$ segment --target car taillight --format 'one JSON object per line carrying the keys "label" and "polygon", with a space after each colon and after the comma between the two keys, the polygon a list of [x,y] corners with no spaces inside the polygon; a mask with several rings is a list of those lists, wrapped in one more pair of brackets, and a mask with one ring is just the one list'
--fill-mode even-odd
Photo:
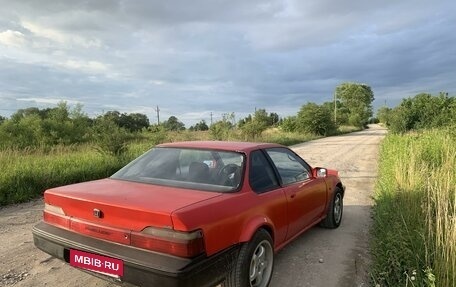
{"label": "car taillight", "polygon": [[68,229],[70,220],[68,216],[66,216],[62,208],[57,206],[54,206],[47,203],[45,203],[45,207],[43,213],[43,219],[44,221],[53,225],[62,227]]}
{"label": "car taillight", "polygon": [[140,232],[131,232],[131,245],[136,247],[150,250],[169,254],[181,257],[186,257],[188,258],[196,256],[204,252],[203,232],[199,230],[192,232],[182,232],[171,230],[148,227]]}

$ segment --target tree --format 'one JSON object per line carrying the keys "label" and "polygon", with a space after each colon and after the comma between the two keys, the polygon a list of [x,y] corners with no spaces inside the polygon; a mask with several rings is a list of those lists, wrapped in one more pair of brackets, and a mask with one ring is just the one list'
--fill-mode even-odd
{"label": "tree", "polygon": [[212,138],[216,140],[226,140],[229,138],[230,132],[233,129],[234,113],[230,113],[232,114],[222,114],[222,120],[216,122],[209,127],[209,132]]}
{"label": "tree", "polygon": [[58,144],[67,144],[80,143],[89,139],[90,129],[92,122],[82,111],[82,105],[78,105],[71,111],[65,102],[60,102],[57,107],[42,109],[32,107],[19,110],[12,115],[11,119],[5,122],[5,128],[2,132],[3,136],[1,146],[18,147],[27,147],[46,146]]}
{"label": "tree", "polygon": [[166,130],[171,131],[178,131],[185,130],[185,125],[181,122],[179,121],[177,117],[173,116],[170,116],[167,121],[163,122],[163,125]]}
{"label": "tree", "polygon": [[113,122],[118,125],[119,125],[120,117],[120,112],[115,110],[113,111],[109,111],[98,117],[97,119],[102,118]]}
{"label": "tree", "polygon": [[118,120],[118,124],[119,126],[124,128],[131,132],[136,132],[140,131],[144,128],[146,128],[150,125],[148,117],[144,114],[138,113],[132,113],[128,114],[124,113],[122,114],[121,114]]}
{"label": "tree", "polygon": [[450,118],[449,125],[454,125],[452,126],[456,127],[456,100],[454,97],[453,99],[449,106],[449,116]]}
{"label": "tree", "polygon": [[201,121],[195,124],[195,126],[191,126],[189,129],[189,130],[194,131],[205,131],[209,130],[209,128],[205,121],[206,120],[201,120]]}
{"label": "tree", "polygon": [[62,101],[57,104],[57,107],[50,110],[47,117],[56,121],[61,122],[69,120],[70,109],[65,101]]}
{"label": "tree", "polygon": [[[86,142],[92,140],[100,141],[103,137],[108,144],[109,140],[118,141],[114,137],[121,138],[125,132],[129,139],[133,137],[129,132],[139,131],[145,127],[149,127],[149,122],[147,116],[139,113],[125,114],[121,114],[117,111],[110,111],[98,117],[94,120],[90,118],[84,113],[82,104],[77,104],[74,108],[70,109],[66,102],[60,102],[56,107],[41,109],[34,107],[19,110],[13,114],[10,120],[6,120],[0,126],[0,147],[21,148],[43,146],[49,146],[59,144],[65,145]],[[106,135],[101,135],[103,131],[102,127],[106,127],[105,133],[113,133],[111,139]],[[111,123],[122,129],[121,130],[113,129]],[[97,129],[93,129],[94,124],[97,124]],[[119,149],[112,146],[113,150]]]}
{"label": "tree", "polygon": [[73,125],[71,135],[71,143],[77,143],[84,142],[90,140],[90,136],[91,134],[90,130],[93,124],[93,119],[89,118],[87,114],[83,110],[83,105],[78,103],[73,109],[69,111],[69,117]]}
{"label": "tree", "polygon": [[417,115],[418,122],[415,124],[414,128],[430,128],[446,126],[451,120],[451,109],[452,103],[456,99],[453,97],[449,97],[447,93],[442,92],[437,96],[433,96],[429,94],[422,93],[417,95],[413,98],[412,107]]}
{"label": "tree", "polygon": [[246,117],[243,119],[239,120],[238,124],[237,124],[239,128],[241,128],[246,124],[250,122],[251,122],[255,117],[257,122],[263,124],[263,123],[268,127],[274,126],[279,124],[280,119],[278,114],[272,112],[268,114],[265,109],[260,109],[256,110],[253,116],[250,114]]}
{"label": "tree", "polygon": [[379,108],[377,112],[377,117],[379,121],[387,126],[388,126],[390,121],[392,109],[388,107],[384,106],[380,108]]}
{"label": "tree", "polygon": [[144,114],[138,113],[129,113],[131,114],[123,113],[122,114],[118,111],[109,111],[99,117],[112,121],[120,127],[124,128],[128,131],[133,132],[141,131],[144,128],[148,128],[150,124],[148,117]]}
{"label": "tree", "polygon": [[273,126],[278,124],[279,122],[279,115],[276,113],[273,112],[269,114],[269,126]]}
{"label": "tree", "polygon": [[[325,102],[321,105],[329,111],[334,122],[335,121],[336,121],[336,125],[348,125],[349,123],[349,110],[344,105],[341,101],[337,100],[336,103],[336,107],[334,107],[334,103],[333,101],[327,102]],[[334,115],[335,110],[336,111],[336,115]]]}
{"label": "tree", "polygon": [[33,114],[22,118],[18,120],[17,119],[13,120],[6,120],[0,127],[0,146],[4,148],[6,147],[15,148],[20,148],[35,147],[41,145],[42,135],[41,118],[37,114]]}
{"label": "tree", "polygon": [[295,132],[297,129],[297,117],[295,116],[291,116],[284,118],[281,123],[280,126],[281,129],[286,132]]}
{"label": "tree", "polygon": [[[391,132],[396,133],[404,133],[412,129],[413,123],[415,121],[412,114],[408,108],[403,105],[401,103],[401,105],[393,109],[390,116],[389,121],[389,128]],[[405,103],[404,100],[403,103]]]}
{"label": "tree", "polygon": [[271,119],[267,113],[265,109],[259,109],[255,111],[254,115],[251,120],[246,122],[241,128],[242,132],[246,138],[247,139],[256,139],[265,130],[271,125]]}
{"label": "tree", "polygon": [[239,128],[241,128],[247,123],[252,121],[252,117],[250,113],[248,116],[243,119],[239,120],[238,124],[237,124]]}
{"label": "tree", "polygon": [[336,99],[340,100],[343,106],[347,108],[349,112],[348,120],[349,124],[359,127],[361,127],[367,124],[370,117],[373,115],[372,110],[372,103],[374,99],[374,95],[370,86],[364,84],[354,83],[344,83],[336,87],[335,93]]}
{"label": "tree", "polygon": [[302,106],[300,110],[296,119],[296,127],[297,131],[310,133],[320,135],[329,135],[334,133],[337,129],[331,116],[331,113],[326,106],[320,106],[314,103],[309,103]]}
{"label": "tree", "polygon": [[8,119],[0,115],[0,125],[5,121]]}
{"label": "tree", "polygon": [[127,143],[131,137],[125,129],[118,126],[112,118],[106,117],[99,117],[95,122],[93,129],[93,137],[96,145],[99,152],[113,155],[118,156],[122,154],[126,151]]}
{"label": "tree", "polygon": [[252,122],[255,122],[257,127],[262,131],[263,131],[268,127],[272,125],[271,120],[265,109],[259,109],[255,111],[255,112],[252,119]]}
{"label": "tree", "polygon": [[[49,109],[44,110],[42,113],[43,118],[42,122],[43,136],[43,141],[48,145],[63,144],[67,144],[78,143],[84,141],[84,136],[87,130],[82,130],[76,127],[75,123],[70,117],[71,112],[69,107],[66,102],[62,101],[57,104],[57,107]],[[76,107],[74,114],[76,116],[79,112],[80,107]],[[88,129],[88,126],[84,127]]]}
{"label": "tree", "polygon": [[29,107],[31,108],[20,109],[11,115],[11,119],[12,121],[17,123],[18,122],[22,119],[28,116],[37,115],[42,118],[43,118],[42,113],[38,108],[34,107]]}
{"label": "tree", "polygon": [[150,132],[150,137],[149,135],[150,143],[153,145],[155,145],[163,143],[169,141],[168,134],[168,133],[163,126],[164,125],[154,124],[152,125],[150,125],[147,130]]}

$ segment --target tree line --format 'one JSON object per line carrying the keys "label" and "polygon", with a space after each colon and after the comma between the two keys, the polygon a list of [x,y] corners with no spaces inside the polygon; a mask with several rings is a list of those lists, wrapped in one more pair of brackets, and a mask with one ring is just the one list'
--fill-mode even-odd
{"label": "tree line", "polygon": [[[160,133],[170,131],[186,131],[185,125],[175,116],[171,116],[162,123],[151,125],[147,116],[140,113],[121,113],[117,111],[110,111],[91,119],[83,110],[83,106],[79,104],[71,109],[66,102],[61,102],[56,107],[43,109],[32,107],[16,111],[10,118],[0,117],[0,148],[18,148],[41,147],[57,145],[67,145],[94,142],[104,150],[114,153],[121,153],[126,141],[143,136],[146,133]],[[312,102],[304,104],[295,116],[280,118],[278,114],[273,112],[268,112],[264,109],[258,109],[252,114],[235,122],[235,113],[227,113],[222,115],[222,119],[209,125],[203,120],[190,127],[188,131],[208,131],[213,139],[224,140],[232,130],[239,131],[244,140],[256,140],[267,128],[276,127],[286,132],[309,133],[319,135],[330,135],[335,133],[339,125],[353,125],[359,127],[365,126],[372,115],[372,102],[374,98],[373,92],[368,85],[355,83],[344,83],[335,88],[334,102],[326,102],[320,105]]]}

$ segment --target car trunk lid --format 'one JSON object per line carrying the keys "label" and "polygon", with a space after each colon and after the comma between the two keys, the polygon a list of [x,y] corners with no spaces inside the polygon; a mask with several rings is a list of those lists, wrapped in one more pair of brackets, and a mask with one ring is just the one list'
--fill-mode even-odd
{"label": "car trunk lid", "polygon": [[[70,185],[47,190],[45,194],[45,203],[62,209],[66,217],[72,222],[82,221],[91,223],[95,226],[103,226],[138,232],[147,227],[154,227],[172,229],[173,225],[171,215],[173,211],[221,195],[218,193],[184,189],[111,179],[93,181]],[[92,228],[95,233],[96,228]],[[104,232],[100,229],[100,233]]]}

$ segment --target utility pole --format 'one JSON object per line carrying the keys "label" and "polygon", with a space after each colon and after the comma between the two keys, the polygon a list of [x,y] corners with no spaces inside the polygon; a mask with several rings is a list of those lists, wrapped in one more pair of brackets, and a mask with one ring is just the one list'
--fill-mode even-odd
{"label": "utility pole", "polygon": [[160,119],[159,114],[160,110],[158,106],[159,105],[157,105],[155,110],[157,114],[157,122],[159,126],[160,124]]}
{"label": "utility pole", "polygon": [[210,126],[212,126],[213,122],[213,114],[214,113],[210,112]]}
{"label": "utility pole", "polygon": [[337,105],[336,96],[336,92],[334,92],[334,123],[337,124]]}

